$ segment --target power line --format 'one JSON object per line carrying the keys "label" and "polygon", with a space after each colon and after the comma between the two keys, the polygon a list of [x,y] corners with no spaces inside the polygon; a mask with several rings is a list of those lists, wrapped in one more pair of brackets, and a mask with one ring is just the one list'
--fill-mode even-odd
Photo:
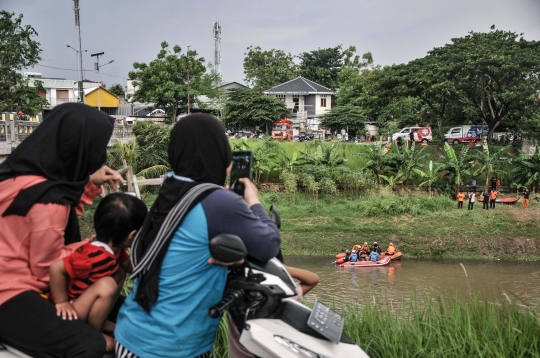
{"label": "power line", "polygon": [[[50,66],[45,65],[41,64],[38,64],[38,65],[43,67],[61,70],[68,71],[73,71],[77,72],[79,70],[73,69],[68,69]],[[130,79],[125,77],[113,75],[101,72],[99,73],[108,76],[120,78],[128,80]],[[98,73],[96,72],[98,71],[93,70],[83,69],[83,71],[92,72]]]}

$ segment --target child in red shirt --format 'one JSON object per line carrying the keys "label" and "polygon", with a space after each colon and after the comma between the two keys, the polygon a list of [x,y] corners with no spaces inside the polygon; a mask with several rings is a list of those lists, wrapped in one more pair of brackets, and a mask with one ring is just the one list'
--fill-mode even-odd
{"label": "child in red shirt", "polygon": [[[96,234],[69,256],[54,262],[50,268],[50,283],[52,298],[56,304],[57,315],[65,319],[82,319],[101,332],[105,329],[111,332],[114,328],[112,324],[106,325],[106,319],[116,300],[122,286],[125,273],[132,271],[129,255],[126,250],[130,246],[137,231],[142,225],[148,210],[143,202],[135,197],[124,193],[114,193],[107,196],[99,203],[94,216],[94,226]],[[114,350],[114,338],[104,334],[108,350]]]}

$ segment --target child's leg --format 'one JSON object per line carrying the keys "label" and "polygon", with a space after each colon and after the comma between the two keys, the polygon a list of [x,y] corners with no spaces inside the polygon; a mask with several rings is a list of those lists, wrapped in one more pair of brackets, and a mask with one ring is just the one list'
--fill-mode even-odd
{"label": "child's leg", "polygon": [[116,293],[118,288],[115,280],[111,277],[103,277],[89,287],[73,304],[73,306],[77,313],[79,319],[85,321],[99,331],[102,331],[104,324],[117,296]]}

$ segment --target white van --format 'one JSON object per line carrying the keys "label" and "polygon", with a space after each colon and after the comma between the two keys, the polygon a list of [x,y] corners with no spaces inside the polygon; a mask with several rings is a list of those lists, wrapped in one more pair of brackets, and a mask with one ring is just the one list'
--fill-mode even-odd
{"label": "white van", "polygon": [[395,141],[400,136],[404,141],[409,140],[411,131],[414,133],[414,141],[417,142],[428,143],[432,142],[432,133],[430,127],[405,127],[399,132],[392,135],[392,140]]}
{"label": "white van", "polygon": [[445,141],[455,144],[473,142],[479,141],[482,135],[483,131],[485,136],[489,130],[489,125],[463,125],[456,127],[450,128],[448,132],[444,136]]}

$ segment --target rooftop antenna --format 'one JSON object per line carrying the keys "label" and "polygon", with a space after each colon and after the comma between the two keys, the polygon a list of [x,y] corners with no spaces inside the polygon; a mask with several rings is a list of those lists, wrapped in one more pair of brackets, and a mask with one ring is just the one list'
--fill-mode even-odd
{"label": "rooftop antenna", "polygon": [[216,73],[220,74],[221,56],[221,27],[220,23],[216,21],[217,22],[213,22],[213,31],[215,44],[214,61],[214,69]]}

